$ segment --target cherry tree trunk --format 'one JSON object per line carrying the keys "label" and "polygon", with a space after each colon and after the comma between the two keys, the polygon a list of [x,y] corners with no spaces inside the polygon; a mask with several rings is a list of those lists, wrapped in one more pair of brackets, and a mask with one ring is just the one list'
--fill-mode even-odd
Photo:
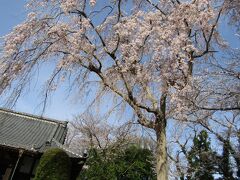
{"label": "cherry tree trunk", "polygon": [[168,180],[168,171],[167,154],[166,136],[166,128],[165,121],[158,125],[157,129],[156,127],[157,142],[156,157],[157,162],[156,167],[157,176],[157,180]]}

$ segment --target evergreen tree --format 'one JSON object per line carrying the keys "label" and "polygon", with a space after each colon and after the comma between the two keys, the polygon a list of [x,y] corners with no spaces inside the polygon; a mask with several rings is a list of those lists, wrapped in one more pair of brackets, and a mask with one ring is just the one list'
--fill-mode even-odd
{"label": "evergreen tree", "polygon": [[187,159],[189,164],[188,175],[187,179],[192,180],[212,180],[214,179],[213,175],[215,171],[215,164],[214,160],[215,154],[211,148],[210,145],[210,140],[208,139],[208,135],[206,131],[203,130],[195,137],[193,141],[193,145],[191,149],[188,153]]}
{"label": "evergreen tree", "polygon": [[136,179],[140,179],[138,180],[145,179],[154,179],[155,176],[153,164],[153,155],[151,151],[147,149],[143,149],[137,146],[132,146],[128,147],[115,161],[116,164],[121,164],[122,169],[121,169],[117,171],[117,175],[118,179],[125,180],[130,179],[128,180]]}
{"label": "evergreen tree", "polygon": [[240,180],[240,128],[237,133],[238,137],[238,147],[237,152],[238,158],[234,158],[236,159],[236,163],[238,168],[237,175],[237,176]]}
{"label": "evergreen tree", "polygon": [[230,150],[229,139],[223,143],[223,152],[221,158],[220,156],[220,161],[219,168],[220,174],[224,175],[223,176],[223,179],[226,180],[231,180],[235,179],[233,177],[233,172],[231,168],[230,161]]}
{"label": "evergreen tree", "polygon": [[83,170],[79,178],[80,180],[85,179],[89,179],[93,180],[95,179],[110,180],[114,179],[115,180],[151,180],[156,179],[156,175],[154,171],[153,158],[153,153],[147,149],[143,149],[138,146],[133,145],[123,149],[107,149],[103,151],[95,149],[91,149],[89,153],[89,157],[86,163],[87,168]]}

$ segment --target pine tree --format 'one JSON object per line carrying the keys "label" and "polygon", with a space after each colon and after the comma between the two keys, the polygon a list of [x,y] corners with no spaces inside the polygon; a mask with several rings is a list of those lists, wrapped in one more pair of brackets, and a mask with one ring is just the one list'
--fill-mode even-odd
{"label": "pine tree", "polygon": [[219,167],[220,170],[219,170],[221,174],[222,174],[224,179],[229,180],[233,180],[234,178],[233,179],[233,174],[230,163],[230,150],[229,139],[223,143],[223,152],[221,157],[220,156],[220,160],[221,158]]}
{"label": "pine tree", "polygon": [[195,137],[193,141],[193,145],[191,149],[187,154],[188,163],[189,163],[188,175],[187,179],[192,180],[212,180],[214,179],[213,175],[215,171],[215,167],[214,160],[215,154],[211,148],[210,145],[210,140],[208,139],[208,135],[206,131],[203,130]]}

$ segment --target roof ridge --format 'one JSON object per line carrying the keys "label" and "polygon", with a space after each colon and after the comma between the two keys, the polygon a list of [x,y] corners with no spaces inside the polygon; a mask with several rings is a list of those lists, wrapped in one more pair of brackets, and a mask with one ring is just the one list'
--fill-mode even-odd
{"label": "roof ridge", "polygon": [[75,152],[74,151],[74,150],[70,148],[63,144],[62,144],[55,139],[54,137],[53,140],[53,141],[56,145],[57,146],[60,148],[61,148],[67,152],[71,153],[76,156],[80,158],[83,158],[83,156]]}
{"label": "roof ridge", "polygon": [[62,121],[51,118],[43,117],[44,116],[35,115],[27,113],[16,111],[9,109],[0,107],[0,111],[7,113],[8,113],[18,116],[23,116],[27,118],[32,119],[43,121],[45,121],[51,123],[55,123],[62,124],[66,126],[67,126],[68,121]]}

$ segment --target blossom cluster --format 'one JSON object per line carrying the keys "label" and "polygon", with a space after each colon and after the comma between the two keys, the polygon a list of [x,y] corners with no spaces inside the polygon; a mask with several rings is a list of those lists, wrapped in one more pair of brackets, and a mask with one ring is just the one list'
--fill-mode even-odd
{"label": "blossom cluster", "polygon": [[[106,1],[101,10],[96,5],[96,0],[85,1],[77,0],[53,0],[49,1],[43,0],[38,2],[44,4],[45,8],[52,7],[45,11],[41,10],[29,14],[27,21],[17,26],[5,39],[4,56],[11,61],[15,58],[14,66],[10,69],[19,73],[25,69],[20,66],[28,61],[36,57],[35,63],[42,60],[56,59],[57,69],[63,69],[71,71],[77,68],[87,68],[91,69],[94,65],[94,72],[101,71],[100,77],[111,87],[117,88],[121,93],[126,94],[130,89],[134,92],[136,97],[141,101],[149,103],[149,99],[159,99],[162,89],[167,87],[176,89],[170,93],[174,92],[178,98],[181,91],[192,88],[189,85],[189,76],[194,60],[194,55],[204,54],[206,50],[206,43],[216,22],[218,11],[211,4],[211,0],[197,0],[191,3],[187,1],[179,4],[172,4],[170,0],[165,0],[158,6],[165,11],[153,10],[151,5],[143,8],[137,6],[130,10],[124,6],[131,2],[127,1],[121,6],[126,8],[120,12],[114,8],[116,1]],[[214,31],[213,39],[220,36]],[[107,17],[102,18],[99,14],[103,14]],[[150,89],[146,95],[146,88]],[[209,43],[209,48],[214,48]]]}
{"label": "blossom cluster", "polygon": [[78,5],[79,1],[77,0],[64,0],[62,1],[60,6],[65,13],[68,13],[70,11],[75,10]]}

